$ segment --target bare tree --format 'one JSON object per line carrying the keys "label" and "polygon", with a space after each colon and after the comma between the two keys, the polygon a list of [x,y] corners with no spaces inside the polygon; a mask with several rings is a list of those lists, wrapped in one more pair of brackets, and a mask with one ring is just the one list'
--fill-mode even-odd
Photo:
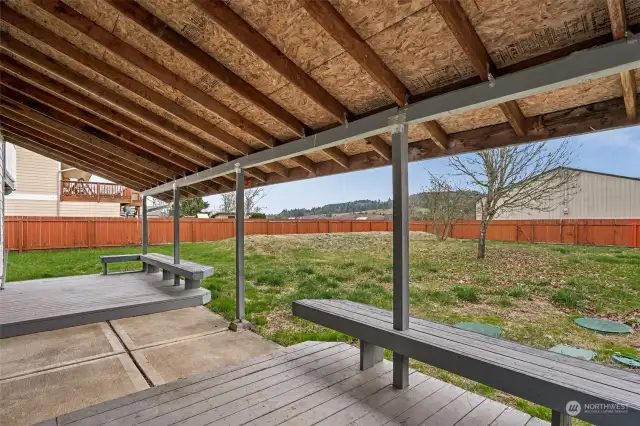
{"label": "bare tree", "polygon": [[552,149],[545,143],[506,147],[477,153],[462,157],[450,157],[449,164],[459,175],[465,177],[470,188],[479,192],[483,196],[478,203],[480,215],[480,230],[478,248],[478,258],[485,258],[486,232],[489,224],[496,216],[519,210],[550,211],[569,201],[579,190],[577,183],[578,172],[567,168],[575,158],[575,154],[569,147],[569,141],[565,139],[557,149]]}
{"label": "bare tree", "polygon": [[423,188],[422,201],[422,207],[426,209],[426,216],[433,224],[433,231],[438,239],[444,240],[450,235],[452,228],[456,221],[463,219],[468,214],[469,204],[472,199],[469,192],[456,187],[444,176],[439,176],[429,173],[430,176],[428,188]]}
{"label": "bare tree", "polygon": [[[269,193],[263,188],[251,188],[244,191],[245,197],[245,214],[248,215],[259,212],[263,209],[257,204]],[[220,211],[227,212],[234,212],[236,208],[236,196],[235,192],[230,192],[221,195],[221,203],[218,207]]]}

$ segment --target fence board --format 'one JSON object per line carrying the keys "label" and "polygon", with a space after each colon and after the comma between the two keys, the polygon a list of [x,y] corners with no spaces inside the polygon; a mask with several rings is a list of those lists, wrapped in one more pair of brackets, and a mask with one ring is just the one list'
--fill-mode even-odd
{"label": "fence board", "polygon": [[[49,217],[6,217],[5,222],[5,245],[7,249],[20,251],[29,250],[125,246],[141,244],[141,220],[137,218],[89,218],[81,217],[71,218]],[[640,219],[613,220],[609,219],[579,220],[505,220],[492,222],[487,232],[487,239],[497,241],[612,246],[640,247]],[[248,219],[245,226],[245,234],[267,234],[271,235],[352,232],[392,231],[392,221],[336,220],[272,220]],[[234,219],[210,219],[182,218],[180,228],[182,242],[215,241],[233,237],[235,233]],[[149,234],[150,244],[167,244],[173,242],[173,218],[150,218]],[[449,237],[459,239],[476,239],[480,228],[479,221],[461,221],[454,224]],[[432,232],[435,225],[425,221],[410,222],[410,230]]]}

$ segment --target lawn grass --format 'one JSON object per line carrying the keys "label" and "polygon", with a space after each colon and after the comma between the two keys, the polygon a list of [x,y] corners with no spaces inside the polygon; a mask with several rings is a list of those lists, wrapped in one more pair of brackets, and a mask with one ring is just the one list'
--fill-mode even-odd
{"label": "lawn grass", "polygon": [[[596,350],[596,361],[612,365],[610,358],[615,351],[637,356],[640,345],[640,335],[636,332],[626,336],[601,335],[580,328],[572,322],[577,317],[594,315],[634,323],[637,332],[640,318],[640,251],[622,248],[535,245],[488,242],[487,259],[477,261],[475,242],[454,240],[440,242],[423,233],[412,233],[410,247],[411,315],[450,324],[462,321],[478,321],[502,327],[504,338],[544,349],[560,343]],[[291,313],[291,301],[304,298],[341,298],[392,309],[392,268],[391,235],[387,233],[278,236],[249,236],[246,240],[246,317],[256,326],[258,333],[283,345],[290,345],[307,340],[339,340],[354,343],[351,337],[293,317]],[[98,255],[138,252],[139,247],[86,250],[68,250],[10,253],[8,275],[10,281],[95,273],[103,271]],[[234,240],[211,243],[190,243],[181,245],[182,258],[215,266],[215,274],[202,282],[212,293],[210,309],[232,320],[235,304]],[[411,367],[548,420],[550,416],[549,410],[447,372],[413,361]],[[112,271],[140,269],[139,262],[110,265]],[[172,246],[155,246],[152,251],[171,255]]]}

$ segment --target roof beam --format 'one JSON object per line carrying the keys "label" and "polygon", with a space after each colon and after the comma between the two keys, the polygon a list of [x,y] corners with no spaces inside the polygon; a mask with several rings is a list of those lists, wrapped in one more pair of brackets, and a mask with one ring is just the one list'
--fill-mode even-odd
{"label": "roof beam", "polygon": [[332,36],[358,63],[389,95],[399,106],[405,106],[409,93],[404,85],[375,52],[359,35],[329,1],[299,0],[304,9]]}
{"label": "roof beam", "polygon": [[[613,36],[614,41],[627,37],[627,23],[625,5],[625,0],[607,0]],[[628,70],[620,73],[621,84],[625,105],[627,110],[627,114],[630,120],[636,120],[637,116],[637,89],[635,77],[633,70]]]}
{"label": "roof beam", "polygon": [[378,136],[372,136],[365,139],[367,144],[371,146],[375,152],[381,156],[384,160],[391,161],[392,157],[391,148],[383,139]]}
{"label": "roof beam", "polygon": [[[495,66],[482,42],[458,0],[433,0],[434,4],[471,62],[477,73],[483,81],[489,81],[489,73],[494,73]],[[523,136],[526,132],[526,120],[516,101],[510,101],[505,104],[498,105],[518,136]]]}
{"label": "roof beam", "polygon": [[178,33],[141,6],[129,0],[105,0],[124,15],[184,56],[191,60],[238,94],[277,120],[298,136],[304,136],[305,125],[291,114],[272,100],[235,74],[185,37]]}
{"label": "roof beam", "polygon": [[[173,153],[158,145],[152,143],[111,123],[96,116],[65,101],[4,72],[0,72],[0,82],[3,86],[8,87],[23,95],[33,99],[58,111],[71,117],[103,131],[120,140],[135,147],[138,147],[149,153],[158,157],[178,167],[182,170],[188,170],[194,172],[198,170],[197,165]],[[2,63],[4,55],[0,55],[0,68]]]}
{"label": "roof beam", "polygon": [[294,162],[299,166],[305,170],[313,175],[317,174],[316,173],[316,167],[315,163],[308,158],[304,156],[297,156],[295,157],[291,157],[290,160]]}
{"label": "roof beam", "polygon": [[266,165],[265,166],[271,170],[273,172],[285,178],[288,177],[289,173],[289,169],[280,163],[276,162],[273,162]]}
{"label": "roof beam", "polygon": [[[14,38],[6,32],[1,32],[0,47],[62,79],[66,84],[70,84],[90,93],[102,102],[106,102],[112,107],[130,114],[147,123],[172,135],[174,138],[208,156],[223,161],[228,161],[229,155],[215,145],[183,129],[132,101],[63,66]],[[222,142],[225,135],[232,137],[216,127],[212,129],[205,127],[211,123],[164,97],[116,69],[86,53],[58,37],[53,33],[37,25],[8,8],[5,3],[0,3],[0,18],[14,27],[72,59],[117,84],[154,104],[160,108],[204,131]],[[215,128],[220,132],[213,135]]]}
{"label": "roof beam", "polygon": [[[201,172],[194,176],[179,179],[175,182],[180,186],[230,173],[234,170],[236,164],[243,168],[256,166],[278,161],[391,131],[395,123],[417,124],[490,106],[525,97],[558,89],[594,79],[616,74],[631,69],[640,68],[640,51],[636,44],[623,41],[619,41],[600,46],[598,49],[590,49],[574,53],[555,60],[498,77],[493,86],[485,82],[445,93],[414,103],[402,109],[395,107],[372,114],[350,122],[348,126],[338,126],[315,134],[311,137],[304,138],[236,159],[233,163],[226,163]],[[168,186],[164,185],[144,192],[148,195],[164,192]],[[448,153],[455,153],[455,147],[451,142]],[[570,132],[558,135],[548,134],[549,138],[563,136]],[[609,122],[601,127],[613,128]],[[351,158],[351,171],[355,160]]]}
{"label": "roof beam", "polygon": [[21,138],[12,134],[6,134],[5,137],[7,141],[28,150],[52,159],[72,166],[84,171],[88,171],[110,180],[114,182],[122,184],[137,191],[143,191],[145,188],[126,178],[108,171],[96,165],[87,163],[81,160],[66,155],[56,150],[39,145],[25,138]]}
{"label": "roof beam", "polygon": [[262,182],[267,182],[268,178],[268,174],[264,172],[259,169],[255,168],[249,168],[245,170],[245,173],[249,176],[254,178]]}
{"label": "roof beam", "polygon": [[25,65],[4,54],[0,54],[0,68],[28,83],[77,106],[134,133],[159,146],[167,148],[172,154],[181,156],[185,159],[204,167],[213,165],[208,157],[191,148],[177,142],[152,129],[148,128],[134,120],[88,97]]}
{"label": "roof beam", "polygon": [[[333,6],[329,1],[299,0],[299,2],[315,21],[319,23],[329,35],[337,41],[345,50],[391,97],[399,106],[405,106],[409,96],[409,91],[400,80],[388,67],[377,54],[368,44],[350,25],[346,20]],[[434,142],[442,149],[446,149],[447,135],[436,121],[425,123],[426,130],[433,129],[430,133]],[[331,153],[324,151],[340,164],[344,166],[343,162],[333,157]]]}
{"label": "roof beam", "polygon": [[[2,100],[0,104],[5,113],[17,114],[28,118],[93,147],[98,150],[117,157],[142,169],[146,169],[152,175],[157,176],[159,180],[173,179],[176,173],[167,168],[152,161],[148,157],[144,157],[115,145],[104,139],[105,135],[97,129],[93,129],[95,133],[101,134],[103,138],[99,138],[78,128],[77,120],[68,117],[34,101],[29,102],[30,108],[15,99],[21,96],[11,92],[5,88],[2,92]],[[80,123],[80,128],[84,127]],[[11,94],[10,98],[7,94]]]}
{"label": "roof beam", "polygon": [[441,150],[446,151],[448,147],[449,143],[449,137],[447,134],[438,123],[438,122],[434,120],[423,123],[423,127],[425,128],[430,135],[432,140]]}
{"label": "roof beam", "polygon": [[[96,24],[60,0],[31,0],[40,8],[79,31],[118,56],[157,78],[164,83],[183,94],[237,128],[247,133],[266,146],[270,147],[275,144],[275,138],[263,129],[247,119],[236,111],[226,106],[197,87],[120,39],[107,30]],[[250,152],[250,147],[239,140],[231,147],[246,155]]]}
{"label": "roof beam", "polygon": [[[12,132],[13,134],[22,138],[27,138],[63,153],[91,164],[99,164],[103,169],[127,178],[132,182],[137,182],[140,186],[147,187],[156,183],[153,179],[142,177],[134,171],[129,170],[118,165],[110,160],[91,155],[90,151],[80,149],[69,144],[65,144],[65,141],[50,136],[37,130],[5,117],[1,117],[0,120],[5,132]],[[93,170],[85,170],[90,172]]]}
{"label": "roof beam", "polygon": [[347,169],[349,168],[349,162],[350,164],[349,156],[347,155],[341,150],[337,147],[332,147],[324,150],[323,152],[329,156],[336,162],[343,167]]}
{"label": "roof beam", "polygon": [[328,112],[339,122],[343,124],[349,112],[341,103],[332,96],[320,85],[283,54],[261,34],[246,22],[222,1],[214,0],[198,0],[194,3],[206,13],[219,25],[246,47],[263,60],[284,77],[292,84],[305,93],[320,106]]}

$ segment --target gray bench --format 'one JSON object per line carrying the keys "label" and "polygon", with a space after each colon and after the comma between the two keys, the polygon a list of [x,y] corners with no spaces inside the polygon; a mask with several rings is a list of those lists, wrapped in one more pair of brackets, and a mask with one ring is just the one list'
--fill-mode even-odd
{"label": "gray bench", "polygon": [[144,264],[144,269],[148,273],[155,273],[162,269],[163,275],[163,280],[171,280],[176,275],[184,278],[185,284],[185,289],[194,289],[200,287],[200,281],[214,273],[214,268],[207,265],[201,265],[193,262],[182,260],[180,264],[174,264],[172,257],[165,255],[153,253],[147,254],[136,254],[120,255],[100,256],[100,260],[104,265],[104,274],[108,274],[108,264],[117,262],[140,261]]}
{"label": "gray bench", "polygon": [[[598,425],[633,426],[640,425],[640,374],[562,355],[528,346],[459,329],[446,325],[411,317],[409,329],[404,331],[394,330],[392,312],[345,300],[301,300],[293,303],[293,315],[358,338],[361,342],[361,368],[365,369],[382,359],[384,348],[515,395],[553,410],[553,425],[569,425],[572,419],[566,414],[570,405],[574,410],[579,404],[580,412],[572,411],[576,417]],[[604,412],[610,408],[614,413]]]}

